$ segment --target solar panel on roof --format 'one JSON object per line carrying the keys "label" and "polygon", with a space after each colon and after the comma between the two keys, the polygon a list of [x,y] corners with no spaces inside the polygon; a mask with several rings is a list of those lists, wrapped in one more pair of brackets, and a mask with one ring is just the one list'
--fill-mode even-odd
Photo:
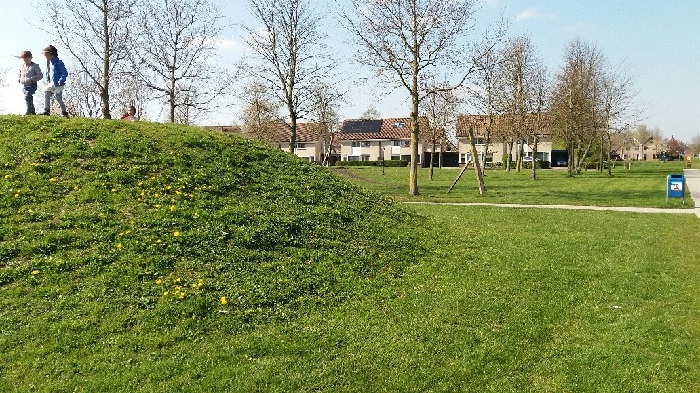
{"label": "solar panel on roof", "polygon": [[351,120],[345,122],[343,128],[343,133],[379,133],[382,125],[382,120]]}

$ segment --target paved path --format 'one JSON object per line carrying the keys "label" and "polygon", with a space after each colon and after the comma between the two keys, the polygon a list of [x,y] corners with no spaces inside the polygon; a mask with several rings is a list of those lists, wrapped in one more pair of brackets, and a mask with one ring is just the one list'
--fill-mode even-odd
{"label": "paved path", "polygon": [[685,177],[686,185],[690,194],[691,199],[695,202],[695,208],[694,210],[697,216],[700,217],[700,169],[684,169],[684,173]]}
{"label": "paved path", "polygon": [[632,207],[585,206],[569,205],[537,205],[515,204],[479,203],[450,203],[428,202],[406,202],[404,203],[423,204],[442,204],[464,206],[489,206],[502,207],[525,208],[559,209],[580,210],[601,210],[644,213],[679,214],[695,214],[700,218],[700,169],[685,169],[684,172],[686,184],[692,200],[695,202],[696,209],[674,209],[656,208]]}

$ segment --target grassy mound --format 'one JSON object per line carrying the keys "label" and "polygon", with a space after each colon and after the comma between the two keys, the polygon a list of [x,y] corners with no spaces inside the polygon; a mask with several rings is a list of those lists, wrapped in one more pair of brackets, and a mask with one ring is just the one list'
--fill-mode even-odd
{"label": "grassy mound", "polygon": [[417,250],[408,228],[415,219],[387,199],[363,191],[323,169],[257,142],[189,127],[154,124],[76,119],[0,117],[0,335],[3,351],[19,350],[25,341],[50,338],[56,347],[82,346],[104,334],[131,331],[156,332],[171,328],[193,335],[212,329],[238,330],[270,320],[287,319],[311,309],[333,305],[368,288],[369,283],[399,274]]}

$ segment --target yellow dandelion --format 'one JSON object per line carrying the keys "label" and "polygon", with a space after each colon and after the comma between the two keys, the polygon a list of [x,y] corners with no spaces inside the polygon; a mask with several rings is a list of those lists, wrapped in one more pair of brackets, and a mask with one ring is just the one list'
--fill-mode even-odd
{"label": "yellow dandelion", "polygon": [[10,179],[11,177],[11,175],[7,174],[4,178],[6,179]]}
{"label": "yellow dandelion", "polygon": [[145,197],[145,191],[142,191],[140,194],[141,197]]}
{"label": "yellow dandelion", "polygon": [[172,212],[176,211],[176,207],[175,205],[171,205],[169,209],[170,209],[171,213]]}
{"label": "yellow dandelion", "polygon": [[156,204],[155,207],[159,209],[161,206],[160,204]]}
{"label": "yellow dandelion", "polygon": [[116,188],[112,188],[111,191],[112,193],[113,191],[113,193],[117,191]]}
{"label": "yellow dandelion", "polygon": [[223,296],[220,298],[220,302],[222,305],[226,305],[228,302],[227,297]]}
{"label": "yellow dandelion", "polygon": [[163,296],[165,296],[169,295],[169,291],[165,291],[163,294]]}
{"label": "yellow dandelion", "polygon": [[123,246],[122,247],[122,243],[118,243],[116,247],[121,250]]}
{"label": "yellow dandelion", "polygon": [[175,283],[180,283],[181,281],[181,279],[180,278],[176,278]]}
{"label": "yellow dandelion", "polygon": [[185,293],[184,292],[180,292],[178,296],[179,299],[183,299],[185,297]]}
{"label": "yellow dandelion", "polygon": [[142,186],[143,185],[143,181],[139,181],[137,185],[140,186]]}
{"label": "yellow dandelion", "polygon": [[73,190],[77,191],[79,189],[77,185],[76,184],[73,188]]}
{"label": "yellow dandelion", "polygon": [[172,188],[169,184],[166,188],[168,190],[170,190]]}
{"label": "yellow dandelion", "polygon": [[155,283],[157,284],[155,285],[160,285],[164,282],[163,281],[162,279],[157,279]]}
{"label": "yellow dandelion", "polygon": [[57,180],[57,178],[53,177],[55,178],[51,178],[50,177],[49,182],[56,182]]}
{"label": "yellow dandelion", "polygon": [[180,232],[179,231],[175,231],[173,234],[174,237],[178,237],[180,236]]}
{"label": "yellow dandelion", "polygon": [[41,272],[38,270],[33,270],[31,273],[31,275],[37,275]]}
{"label": "yellow dandelion", "polygon": [[156,198],[157,198],[161,195],[159,193],[155,193],[154,196]]}
{"label": "yellow dandelion", "polygon": [[14,198],[18,198],[19,196],[19,192],[15,194],[14,193]]}

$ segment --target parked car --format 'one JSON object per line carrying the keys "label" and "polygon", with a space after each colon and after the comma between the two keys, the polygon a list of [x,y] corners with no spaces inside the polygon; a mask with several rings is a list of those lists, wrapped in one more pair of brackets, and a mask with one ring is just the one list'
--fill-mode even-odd
{"label": "parked car", "polygon": [[566,166],[568,165],[568,161],[565,159],[560,159],[562,158],[558,159],[557,159],[555,163],[556,166]]}

